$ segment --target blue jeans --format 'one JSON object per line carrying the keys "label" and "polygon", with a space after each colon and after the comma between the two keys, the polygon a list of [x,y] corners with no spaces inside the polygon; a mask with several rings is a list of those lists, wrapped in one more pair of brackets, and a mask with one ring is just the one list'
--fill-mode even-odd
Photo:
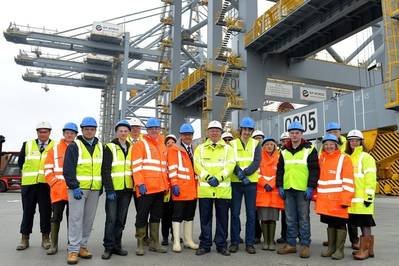
{"label": "blue jeans", "polygon": [[246,223],[245,240],[246,246],[253,246],[255,243],[255,231],[256,209],[256,183],[251,183],[247,185],[243,185],[240,181],[240,183],[232,182],[232,192],[231,215],[231,232],[230,236],[232,245],[239,245],[240,241],[240,235],[241,227],[240,216],[241,206],[243,195],[245,199],[246,217]]}
{"label": "blue jeans", "polygon": [[298,234],[298,230],[299,228],[300,245],[305,246],[310,246],[311,241],[310,222],[310,218],[309,214],[310,210],[310,201],[304,198],[304,191],[300,191],[292,189],[288,189],[290,190],[285,190],[286,195],[285,204],[285,208],[287,228],[287,243],[291,246],[296,246],[296,241]]}

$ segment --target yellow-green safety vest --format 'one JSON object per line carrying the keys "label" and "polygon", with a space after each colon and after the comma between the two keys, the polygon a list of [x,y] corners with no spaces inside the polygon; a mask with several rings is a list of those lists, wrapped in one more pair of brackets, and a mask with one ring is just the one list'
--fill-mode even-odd
{"label": "yellow-green safety vest", "polygon": [[131,150],[129,146],[128,152],[126,158],[123,151],[120,146],[114,143],[108,143],[107,146],[112,153],[113,157],[111,171],[111,176],[113,184],[114,190],[122,190],[126,188],[133,189],[133,181],[131,167]]}
{"label": "yellow-green safety vest", "polygon": [[41,154],[36,140],[26,141],[25,148],[25,160],[24,164],[22,168],[22,178],[21,185],[32,185],[40,183],[46,183],[44,172],[44,164],[47,157],[48,152],[54,145],[54,141],[50,140],[47,146]]}
{"label": "yellow-green safety vest", "polygon": [[339,141],[340,139],[341,145],[339,146],[339,150],[343,153],[345,153],[346,150],[347,140],[344,136],[340,136]]}
{"label": "yellow-green safety vest", "polygon": [[308,155],[313,151],[314,147],[313,145],[309,148],[303,148],[299,151],[293,155],[289,150],[285,149],[281,152],[284,159],[284,166],[283,189],[293,189],[301,191],[306,191],[308,182],[309,172],[307,162]]}
{"label": "yellow-green safety vest", "polygon": [[[236,163],[243,171],[246,168],[253,162],[255,150],[258,145],[258,141],[252,138],[249,139],[248,142],[244,148],[240,139],[238,138],[230,142],[231,145],[233,149]],[[257,170],[251,175],[247,177],[251,182],[258,183],[259,171]],[[238,176],[233,173],[231,177],[231,182],[242,182],[238,177]]]}
{"label": "yellow-green safety vest", "polygon": [[75,142],[78,148],[78,160],[76,170],[76,177],[79,182],[80,189],[99,190],[102,188],[101,174],[101,170],[103,155],[103,146],[99,141],[95,146],[93,155],[90,154],[83,142],[77,139]]}
{"label": "yellow-green safety vest", "polygon": [[[231,182],[230,177],[235,167],[234,154],[231,146],[226,144],[223,140],[217,141],[215,148],[209,138],[207,141],[196,148],[194,154],[194,168],[196,173],[199,177],[198,188],[198,198],[207,198],[230,199],[232,198],[231,189]],[[219,180],[219,185],[216,187],[211,187],[207,182],[211,176],[215,176]]]}

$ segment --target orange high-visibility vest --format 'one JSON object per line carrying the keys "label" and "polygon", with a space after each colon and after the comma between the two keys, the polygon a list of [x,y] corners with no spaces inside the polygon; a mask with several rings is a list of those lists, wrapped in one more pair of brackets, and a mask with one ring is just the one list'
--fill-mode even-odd
{"label": "orange high-visibility vest", "polygon": [[344,154],[339,150],[329,154],[323,151],[319,159],[320,171],[320,176],[318,181],[316,201],[316,213],[335,217],[348,218],[348,208],[343,208],[342,205],[349,206],[351,205],[351,201],[354,195],[353,168],[350,157]]}
{"label": "orange high-visibility vest", "polygon": [[[276,184],[276,176],[277,166],[279,158],[279,152],[275,150],[271,156],[264,148],[262,151],[262,158],[260,166],[260,173],[257,185],[256,206],[259,207],[269,207],[273,208],[284,209],[284,201],[280,198]],[[274,189],[268,193],[264,188],[266,184],[270,185]]]}

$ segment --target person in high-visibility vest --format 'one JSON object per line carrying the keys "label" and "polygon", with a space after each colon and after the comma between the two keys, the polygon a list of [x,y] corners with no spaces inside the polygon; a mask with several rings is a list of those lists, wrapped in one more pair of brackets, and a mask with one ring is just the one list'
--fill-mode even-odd
{"label": "person in high-visibility vest", "polygon": [[166,147],[160,134],[161,126],[160,120],[156,118],[149,118],[146,124],[147,134],[134,145],[135,151],[132,155],[132,171],[138,199],[137,206],[136,223],[135,221],[137,245],[136,255],[140,256],[144,255],[144,239],[146,235],[148,216],[150,216],[150,237],[149,250],[160,253],[167,253],[166,248],[162,247],[159,242],[159,234],[160,220],[162,216],[162,211],[164,195],[165,191],[169,190],[169,181],[167,175],[167,152]]}
{"label": "person in high-visibility vest", "polygon": [[201,230],[199,247],[195,254],[199,256],[209,253],[212,245],[212,220],[213,206],[215,206],[216,214],[216,232],[214,240],[217,250],[217,252],[225,256],[229,256],[231,252],[227,249],[228,221],[228,215],[230,203],[232,195],[230,178],[235,166],[234,154],[231,146],[225,143],[221,138],[222,130],[222,124],[218,121],[212,121],[208,124],[207,135],[208,139],[202,144],[197,147],[194,153],[194,167],[195,173],[199,176],[198,185],[198,190],[199,206]]}
{"label": "person in high-visibility vest", "polygon": [[253,138],[259,142],[260,143],[262,143],[265,137],[264,133],[260,130],[254,130],[252,134],[252,138]]}
{"label": "person in high-visibility vest", "polygon": [[184,246],[194,249],[198,249],[198,245],[194,243],[192,236],[193,230],[193,222],[196,208],[197,198],[197,181],[194,173],[193,164],[193,155],[194,149],[192,141],[193,139],[194,129],[191,124],[186,123],[181,126],[179,131],[180,137],[177,141],[176,145],[171,145],[168,149],[168,173],[171,184],[171,188],[173,204],[172,222],[173,230],[173,252],[181,252],[180,235],[181,224],[183,223],[183,238]]}
{"label": "person in high-visibility vest", "polygon": [[95,119],[91,117],[84,117],[80,125],[82,134],[77,137],[75,141],[68,146],[65,153],[63,173],[68,189],[69,209],[68,232],[68,249],[67,264],[78,264],[78,258],[90,259],[92,256],[87,247],[88,242],[92,228],[96,213],[99,197],[102,190],[102,183],[101,172],[103,156],[103,146],[95,136],[97,127],[97,123]]}
{"label": "person in high-visibility vest", "polygon": [[346,152],[351,157],[354,169],[354,173],[355,195],[352,201],[351,207],[349,209],[349,220],[352,225],[360,227],[362,234],[360,238],[360,250],[352,252],[354,259],[362,260],[370,257],[374,257],[374,236],[372,235],[371,228],[376,225],[373,217],[374,213],[374,208],[375,192],[377,181],[376,172],[377,172],[375,160],[371,155],[367,153],[364,144],[364,138],[362,132],[355,129],[349,132],[347,136],[348,142]]}
{"label": "person in high-visibility vest", "polygon": [[298,226],[299,224],[300,252],[299,256],[302,258],[310,258],[310,219],[309,215],[310,209],[310,202],[312,198],[312,194],[317,185],[317,181],[319,177],[319,168],[317,151],[311,143],[303,139],[304,128],[301,123],[294,121],[288,126],[288,130],[291,141],[282,148],[277,168],[277,185],[279,192],[281,198],[285,200],[285,208],[287,224],[287,243],[278,250],[278,254],[296,253],[296,245],[298,234]]}
{"label": "person in high-visibility vest", "polygon": [[256,140],[251,137],[255,127],[255,121],[249,117],[244,117],[240,123],[240,137],[230,142],[236,162],[235,169],[231,177],[232,187],[231,216],[231,235],[230,233],[231,243],[229,249],[231,253],[237,252],[239,248],[241,227],[240,216],[242,198],[245,197],[246,221],[245,240],[246,252],[250,254],[256,254],[255,243],[256,199],[256,187],[258,180],[258,174],[261,158],[261,144]]}
{"label": "person in high-visibility vest", "polygon": [[51,133],[51,126],[49,122],[41,122],[36,125],[37,138],[23,143],[19,156],[18,165],[22,169],[21,192],[21,196],[23,212],[21,225],[20,226],[21,240],[16,249],[19,250],[24,250],[29,247],[29,237],[32,231],[33,222],[37,204],[39,206],[40,220],[40,230],[42,234],[42,241],[41,246],[45,249],[50,249],[50,241],[49,236],[51,229],[51,225],[50,221],[51,217],[51,209],[50,188],[45,179],[44,172],[44,166],[48,151],[54,146],[54,141],[49,138]]}
{"label": "person in high-visibility vest", "polygon": [[224,132],[221,137],[225,142],[226,144],[230,144],[230,142],[234,139],[232,134],[229,132]]}
{"label": "person in high-visibility vest", "polygon": [[122,236],[125,225],[129,207],[133,193],[133,181],[131,169],[131,153],[130,144],[127,140],[131,129],[129,122],[125,120],[120,120],[115,127],[116,138],[105,145],[101,173],[102,181],[106,194],[105,208],[106,216],[103,242],[104,250],[102,255],[102,259],[110,259],[113,253],[120,256],[125,256],[129,253],[122,248]]}
{"label": "person in high-visibility vest", "polygon": [[340,151],[338,138],[333,134],[327,133],[322,140],[323,148],[319,158],[320,172],[320,177],[318,181],[315,212],[320,215],[320,221],[327,224],[328,248],[320,254],[324,257],[331,257],[332,259],[339,260],[344,258],[344,246],[347,232],[346,227],[348,219],[348,209],[351,205],[351,201],[354,195],[353,172],[353,167],[350,157]]}
{"label": "person in high-visibility vest", "polygon": [[276,250],[275,238],[276,222],[279,218],[279,211],[284,208],[284,201],[280,198],[278,190],[276,186],[276,173],[279,154],[276,141],[270,136],[264,139],[263,143],[262,156],[259,178],[257,185],[257,190],[256,203],[258,216],[261,223],[261,228],[264,241],[262,247],[263,250],[268,250],[272,251]]}
{"label": "person in high-visibility vest", "polygon": [[63,130],[63,138],[53,148],[49,150],[44,167],[46,180],[50,187],[50,193],[52,205],[51,230],[51,245],[46,254],[51,255],[56,254],[58,250],[58,237],[60,226],[62,220],[65,207],[68,216],[68,196],[67,187],[64,179],[63,172],[64,157],[67,146],[74,141],[78,133],[78,128],[76,124],[69,122],[64,125]]}

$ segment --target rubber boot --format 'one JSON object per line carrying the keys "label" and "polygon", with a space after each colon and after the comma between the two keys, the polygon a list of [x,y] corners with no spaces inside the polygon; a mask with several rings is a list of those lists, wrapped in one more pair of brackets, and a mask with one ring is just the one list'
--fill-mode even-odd
{"label": "rubber boot", "polygon": [[277,250],[276,249],[276,243],[274,239],[275,238],[276,222],[274,221],[270,223],[268,229],[269,235],[268,233],[269,240],[268,238],[269,248],[268,250],[273,251]]}
{"label": "rubber boot", "polygon": [[47,255],[53,255],[57,253],[58,249],[58,237],[60,225],[59,223],[51,223],[51,234],[50,232],[51,240],[51,245],[49,249],[47,251]]}
{"label": "rubber boot", "polygon": [[337,230],[336,228],[327,228],[327,232],[328,246],[326,250],[322,251],[321,256],[324,257],[331,257],[332,255],[336,250],[336,246]]}
{"label": "rubber boot", "polygon": [[47,250],[49,249],[51,245],[50,241],[49,234],[44,234],[43,232],[42,237],[42,241],[41,245],[43,249]]}
{"label": "rubber boot", "polygon": [[160,224],[158,223],[150,223],[150,237],[149,250],[155,252],[161,253],[165,253],[167,252],[166,248],[162,247],[159,242],[159,230]]}
{"label": "rubber boot", "polygon": [[261,223],[261,228],[263,236],[263,241],[264,239],[262,246],[262,250],[269,250],[269,224],[265,223]]}
{"label": "rubber boot", "polygon": [[361,236],[360,239],[360,249],[354,256],[353,254],[354,259],[359,260],[363,260],[368,258],[369,256],[369,249],[371,242],[371,236]]}
{"label": "rubber boot", "polygon": [[19,245],[15,249],[19,251],[27,249],[29,246],[29,235],[22,234],[21,236],[21,240]]}
{"label": "rubber boot", "polygon": [[194,242],[193,239],[193,221],[187,221],[183,222],[184,226],[183,230],[184,235],[183,240],[184,246],[194,250],[197,250],[199,247],[199,245]]}
{"label": "rubber boot", "polygon": [[335,252],[331,255],[332,259],[339,260],[343,259],[344,257],[344,247],[346,239],[347,232],[346,230],[338,229],[336,231],[336,235],[335,248],[336,246]]}
{"label": "rubber boot", "polygon": [[370,240],[369,253],[369,257],[373,257],[375,256],[374,253],[374,236],[372,235],[370,235]]}
{"label": "rubber boot", "polygon": [[146,227],[142,227],[140,228],[136,227],[136,232],[135,236],[137,240],[137,244],[136,253],[137,256],[143,256],[145,252],[144,251],[144,239],[146,235],[147,228]]}
{"label": "rubber boot", "polygon": [[172,222],[173,234],[173,249],[172,247],[173,252],[180,253],[182,250],[180,243],[180,231],[181,223],[179,222]]}

